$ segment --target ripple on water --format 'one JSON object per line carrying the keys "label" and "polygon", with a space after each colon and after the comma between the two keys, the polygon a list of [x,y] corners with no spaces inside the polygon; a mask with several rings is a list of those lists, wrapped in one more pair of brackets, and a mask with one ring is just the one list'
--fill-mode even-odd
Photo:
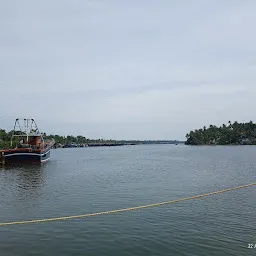
{"label": "ripple on water", "polygon": [[[26,219],[43,218],[74,215],[123,208],[175,199],[254,182],[255,174],[255,147],[193,147],[165,145],[148,146],[111,148],[62,149],[52,150],[52,157],[49,163],[39,166],[23,166],[0,169],[0,208],[1,221],[10,221]],[[197,255],[248,255],[247,243],[255,243],[255,187],[240,190],[201,199],[130,212],[65,221],[17,226],[2,227],[0,234],[1,243],[0,248],[1,255],[55,255]]]}

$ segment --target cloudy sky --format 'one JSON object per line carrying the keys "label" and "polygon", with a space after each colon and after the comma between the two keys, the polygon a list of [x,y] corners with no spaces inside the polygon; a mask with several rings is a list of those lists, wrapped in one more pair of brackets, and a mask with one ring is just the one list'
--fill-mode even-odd
{"label": "cloudy sky", "polygon": [[199,128],[205,125],[226,123],[230,120],[247,121],[256,119],[256,0],[209,0],[131,0],[127,1],[115,0],[46,0],[42,1],[26,0],[8,0],[0,2],[0,114],[0,127],[10,129],[16,117],[34,117],[43,131],[56,134],[80,134],[92,138],[137,139],[184,139],[185,134],[192,129]]}

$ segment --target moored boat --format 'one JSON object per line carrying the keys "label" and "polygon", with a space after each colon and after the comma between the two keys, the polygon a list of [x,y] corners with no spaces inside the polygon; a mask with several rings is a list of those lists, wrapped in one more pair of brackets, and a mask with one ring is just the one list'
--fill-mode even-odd
{"label": "moored boat", "polygon": [[54,144],[54,140],[45,140],[40,132],[34,119],[16,119],[12,136],[11,141],[11,149],[6,149],[2,151],[2,158],[4,158],[5,164],[12,163],[22,163],[26,162],[41,163],[48,161],[50,157],[51,148]]}

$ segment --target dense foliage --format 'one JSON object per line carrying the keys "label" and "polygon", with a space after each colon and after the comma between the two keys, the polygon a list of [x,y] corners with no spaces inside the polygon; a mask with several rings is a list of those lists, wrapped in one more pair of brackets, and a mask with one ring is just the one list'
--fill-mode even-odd
{"label": "dense foliage", "polygon": [[186,140],[185,144],[190,145],[215,145],[238,144],[251,144],[256,145],[256,125],[251,121],[247,123],[240,123],[236,122],[232,123],[229,120],[228,125],[223,124],[222,126],[218,127],[214,125],[210,125],[208,128],[204,127],[202,129],[191,131],[186,136],[187,142]]}
{"label": "dense foliage", "polygon": [[12,132],[7,132],[3,129],[0,129],[0,148],[10,147],[10,142],[12,134]]}

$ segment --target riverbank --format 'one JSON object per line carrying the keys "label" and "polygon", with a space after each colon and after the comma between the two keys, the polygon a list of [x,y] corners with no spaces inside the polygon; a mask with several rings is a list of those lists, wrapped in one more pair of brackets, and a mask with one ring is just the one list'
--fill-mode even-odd
{"label": "riverbank", "polygon": [[[52,134],[48,135],[44,133],[42,134],[45,140],[54,140],[56,144],[52,147],[55,148],[63,148],[86,147],[107,147],[120,146],[131,145],[152,144],[150,145],[159,144],[177,144],[184,143],[184,141],[172,140],[123,140],[101,139],[90,139],[86,137],[80,135],[76,136],[68,135],[69,136],[54,135]],[[16,145],[18,141],[14,142],[12,147],[10,143],[12,135],[12,131],[7,131],[3,129],[0,129],[0,149],[4,149],[11,148]]]}
{"label": "riverbank", "polygon": [[180,144],[184,144],[184,142],[178,141],[118,141],[112,142],[106,141],[108,142],[99,142],[97,143],[93,142],[85,144],[78,144],[74,143],[66,144],[62,144],[58,143],[54,145],[54,148],[71,148],[90,147],[113,147],[118,146],[137,145],[146,145],[173,144],[177,145]]}

